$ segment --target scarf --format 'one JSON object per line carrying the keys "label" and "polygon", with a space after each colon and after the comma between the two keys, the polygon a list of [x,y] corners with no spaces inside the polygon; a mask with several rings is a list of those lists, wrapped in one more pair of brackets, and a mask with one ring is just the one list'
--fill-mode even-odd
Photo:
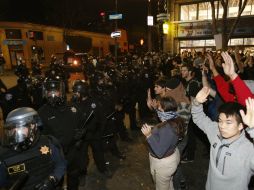
{"label": "scarf", "polygon": [[175,112],[171,111],[167,112],[164,112],[157,110],[156,111],[159,118],[162,122],[172,119],[173,119],[177,117],[178,117],[178,114]]}

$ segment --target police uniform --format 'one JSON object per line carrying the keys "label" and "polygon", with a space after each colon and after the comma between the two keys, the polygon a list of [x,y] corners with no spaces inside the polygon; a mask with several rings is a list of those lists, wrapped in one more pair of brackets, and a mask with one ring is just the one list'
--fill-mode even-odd
{"label": "police uniform", "polygon": [[[88,98],[76,104],[79,108],[81,110],[82,116],[82,126],[81,126],[84,132],[82,151],[85,155],[83,156],[84,160],[83,162],[84,164],[88,163],[88,146],[91,146],[95,163],[99,171],[103,173],[107,170],[105,163],[104,153],[103,148],[103,143],[102,138],[106,119],[104,116],[101,104],[93,98],[89,97]],[[86,166],[82,166],[85,170],[85,174],[86,172]]]}
{"label": "police uniform", "polygon": [[2,147],[0,147],[0,187],[3,188],[33,190],[31,189],[44,190],[53,190],[63,176],[66,168],[66,164],[61,147],[57,140],[51,136],[41,136],[38,128],[41,124],[38,113],[34,109],[27,107],[21,107],[23,108],[18,108],[12,111],[8,114],[3,128]]}
{"label": "police uniform", "polygon": [[75,145],[75,140],[74,138],[76,129],[79,128],[80,122],[80,114],[75,106],[69,106],[65,104],[55,107],[53,107],[48,104],[43,105],[38,111],[40,117],[42,121],[43,125],[42,134],[49,134],[57,138],[63,147],[65,156],[68,162],[67,172],[68,176],[68,188],[73,189],[73,190],[78,188],[80,171],[81,170],[80,165],[82,161],[79,155],[79,151]]}
{"label": "police uniform", "polygon": [[54,177],[56,181],[60,180],[64,174],[66,166],[66,162],[62,153],[60,149],[60,145],[58,144],[56,139],[52,137],[43,135],[38,137],[38,139],[28,150],[20,152],[4,147],[0,147],[0,187],[9,188],[23,175],[28,175],[20,189],[25,190],[33,190],[37,184],[39,184],[50,176]]}

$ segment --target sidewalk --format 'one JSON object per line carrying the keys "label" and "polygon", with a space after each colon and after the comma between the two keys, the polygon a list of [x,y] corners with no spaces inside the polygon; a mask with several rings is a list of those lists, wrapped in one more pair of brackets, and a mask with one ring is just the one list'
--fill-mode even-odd
{"label": "sidewalk", "polygon": [[1,79],[7,87],[8,88],[10,88],[16,85],[17,83],[17,77],[14,73],[14,71],[10,70],[11,71],[6,71],[5,70],[4,75],[0,76]]}

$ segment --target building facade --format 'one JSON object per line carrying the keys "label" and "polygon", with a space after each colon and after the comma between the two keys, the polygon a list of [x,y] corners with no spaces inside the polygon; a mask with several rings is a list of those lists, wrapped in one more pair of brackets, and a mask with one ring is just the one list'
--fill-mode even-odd
{"label": "building facade", "polygon": [[[19,59],[24,60],[28,68],[32,67],[31,66],[31,61],[34,59],[39,60],[43,64],[47,65],[50,61],[51,54],[59,54],[64,53],[68,49],[72,50],[79,53],[90,53],[96,56],[103,56],[113,51],[116,43],[114,39],[109,36],[111,35],[90,32],[74,30],[67,30],[62,28],[42,25],[29,23],[11,22],[0,22],[0,52],[2,52],[6,61],[5,68],[7,69],[11,69],[15,67]],[[128,51],[128,46],[127,35],[125,30],[121,30],[121,37],[117,39],[117,44],[119,52],[124,52]]]}
{"label": "building facade", "polygon": [[[169,17],[168,24],[169,29],[167,34],[163,34],[163,51],[168,52],[178,53],[185,50],[192,51],[190,50],[202,51],[203,49],[210,50],[215,50],[216,48],[215,42],[212,30],[212,10],[211,5],[209,1],[191,0],[168,0],[167,3]],[[243,12],[240,20],[237,26],[233,35],[228,44],[228,46],[238,46],[242,49],[248,49],[254,52],[254,27],[252,27],[254,24],[254,1],[249,0]],[[229,0],[228,13],[228,26],[231,27],[237,15],[238,11],[238,0]],[[218,24],[218,31],[221,31],[222,25],[220,18],[222,18],[223,10],[222,6],[220,1],[215,1],[216,12],[215,13],[217,18],[219,19]]]}

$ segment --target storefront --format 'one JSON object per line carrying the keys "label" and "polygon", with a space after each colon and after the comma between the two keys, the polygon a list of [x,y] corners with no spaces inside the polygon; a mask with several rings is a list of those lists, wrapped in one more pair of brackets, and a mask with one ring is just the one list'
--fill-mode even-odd
{"label": "storefront", "polygon": [[[63,54],[67,49],[67,47],[79,53],[89,53],[93,54],[97,56],[101,56],[105,55],[110,52],[110,47],[115,44],[115,40],[109,36],[111,35],[75,30],[69,30],[67,31],[61,28],[48,26],[29,23],[9,22],[0,22],[0,52],[2,52],[6,61],[5,68],[8,69],[12,69],[16,66],[18,61],[21,60],[30,68],[33,61],[35,61],[45,65],[49,64],[50,60],[52,54]],[[128,47],[127,36],[126,31],[122,30],[122,36],[119,38],[117,40],[122,52],[128,51]]]}
{"label": "storefront", "polygon": [[[194,1],[184,0],[168,1],[168,2],[171,15],[170,15],[171,33],[168,35],[172,35],[166,39],[172,40],[168,42],[169,46],[167,46],[168,50],[172,50],[176,53],[186,50],[190,51],[194,49],[194,50],[198,51],[209,50],[216,50],[215,42],[212,31],[212,10],[210,2],[205,2],[196,0]],[[241,50],[251,49],[254,53],[254,27],[250,27],[254,25],[254,1],[248,1],[248,2],[242,14],[240,21],[235,29],[231,39],[228,44],[228,46],[239,46]],[[238,0],[229,0],[228,13],[228,23],[229,29],[233,24],[234,20],[238,13]],[[222,26],[221,20],[223,13],[223,9],[221,4],[219,1],[215,1],[215,14],[218,19],[218,30],[220,33]]]}

